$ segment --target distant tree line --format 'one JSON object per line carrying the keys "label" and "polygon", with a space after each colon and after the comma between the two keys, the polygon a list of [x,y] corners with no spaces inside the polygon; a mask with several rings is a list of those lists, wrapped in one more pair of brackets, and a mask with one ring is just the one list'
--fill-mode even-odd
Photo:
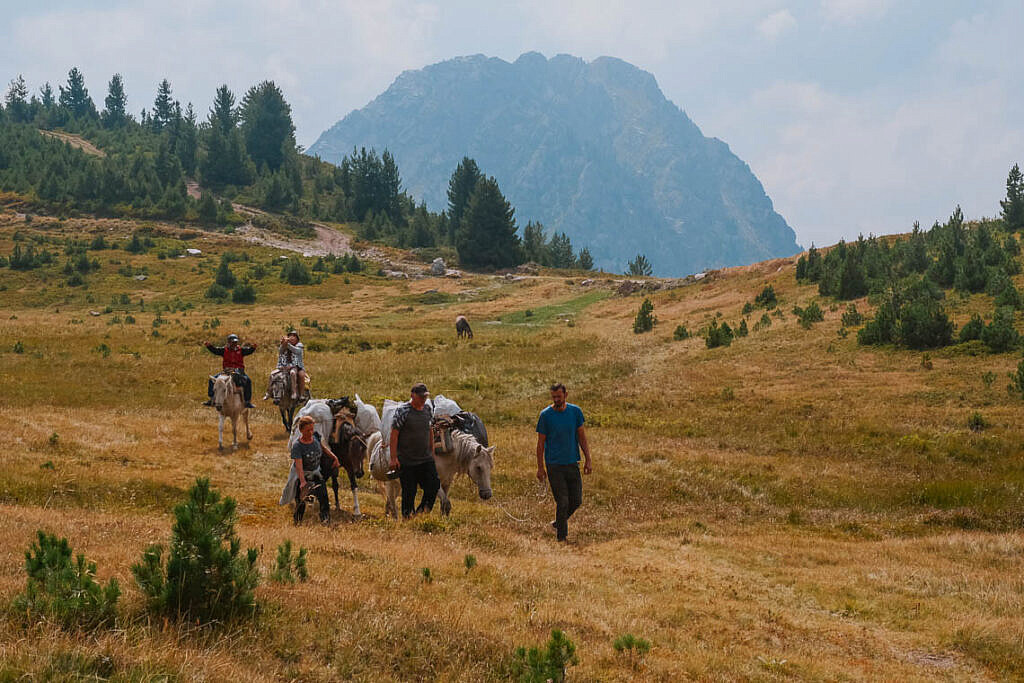
{"label": "distant tree line", "polygon": [[[226,84],[218,87],[206,116],[201,121],[191,103],[182,107],[166,78],[157,85],[153,106],[134,115],[128,111],[125,85],[120,73],[110,77],[102,109],[98,109],[88,91],[83,73],[75,66],[56,93],[48,82],[33,94],[20,75],[10,83],[0,110],[0,189],[27,197],[46,209],[60,213],[78,211],[90,214],[189,221],[208,226],[241,220],[233,214],[232,201],[307,219],[357,223],[361,238],[405,248],[454,247],[464,266],[502,269],[531,260],[550,267],[591,269],[594,261],[586,248],[576,251],[565,233],[548,236],[540,224],[529,222],[520,236],[512,208],[493,177],[485,177],[472,159],[464,158],[451,176],[448,210],[434,214],[403,192],[398,166],[389,151],[356,149],[336,166],[299,153],[290,107],[276,83],[266,80],[248,89],[239,102]],[[38,132],[57,129],[78,135],[103,151],[100,157]],[[195,180],[204,190],[198,198],[189,195],[186,185]]]}
{"label": "distant tree line", "polygon": [[817,283],[820,295],[847,301],[869,295],[877,307],[875,315],[858,333],[859,343],[872,345],[890,343],[921,349],[945,346],[954,342],[954,327],[943,306],[946,290],[953,290],[964,295],[985,292],[995,299],[991,325],[997,326],[986,337],[981,334],[985,324],[979,319],[966,324],[959,337],[961,342],[980,338],[993,352],[1016,348],[1018,341],[1013,328],[1014,313],[1022,308],[1022,298],[1011,278],[1021,272],[1019,257],[1021,249],[1015,233],[1024,230],[1024,187],[1018,165],[1014,165],[1009,174],[1000,219],[982,219],[973,225],[966,224],[959,205],[945,223],[936,223],[926,232],[916,222],[908,238],[895,241],[862,236],[854,243],[840,242],[824,253],[813,246],[797,263],[796,276],[799,281]]}

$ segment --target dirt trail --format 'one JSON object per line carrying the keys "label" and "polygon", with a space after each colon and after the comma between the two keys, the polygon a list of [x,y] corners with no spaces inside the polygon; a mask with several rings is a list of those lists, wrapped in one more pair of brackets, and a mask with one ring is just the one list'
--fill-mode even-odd
{"label": "dirt trail", "polygon": [[238,228],[235,233],[250,242],[261,244],[272,247],[296,252],[309,256],[325,256],[331,254],[339,256],[353,252],[350,237],[334,229],[319,223],[313,223],[316,234],[315,238],[308,240],[287,237],[264,229],[258,228],[249,222]]}
{"label": "dirt trail", "polygon": [[56,131],[52,131],[40,129],[39,131],[42,135],[60,140],[91,155],[102,157],[106,156],[105,152],[98,148],[93,144],[77,135]]}

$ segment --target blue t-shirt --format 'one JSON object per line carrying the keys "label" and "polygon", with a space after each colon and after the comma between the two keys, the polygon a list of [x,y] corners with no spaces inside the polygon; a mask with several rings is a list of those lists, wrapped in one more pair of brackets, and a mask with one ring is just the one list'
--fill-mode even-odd
{"label": "blue t-shirt", "polygon": [[577,433],[578,428],[584,425],[584,418],[582,410],[576,405],[567,402],[565,409],[560,412],[555,410],[553,406],[549,406],[542,411],[538,420],[536,432],[545,436],[545,463],[553,465],[568,465],[576,463],[580,460]]}

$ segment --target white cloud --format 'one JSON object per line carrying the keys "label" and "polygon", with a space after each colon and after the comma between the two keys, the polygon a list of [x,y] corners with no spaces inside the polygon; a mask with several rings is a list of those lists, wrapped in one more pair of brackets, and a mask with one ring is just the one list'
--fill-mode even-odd
{"label": "white cloud", "polygon": [[757,28],[759,33],[765,38],[770,41],[774,41],[784,34],[797,28],[797,21],[788,9],[782,9],[766,16],[759,23]]}
{"label": "white cloud", "polygon": [[915,219],[926,225],[949,214],[958,202],[968,216],[995,215],[1014,151],[1024,148],[1024,130],[1007,120],[1007,87],[999,83],[979,84],[957,93],[961,102],[986,102],[984,107],[962,106],[941,91],[898,100],[884,90],[864,96],[841,95],[808,82],[780,82],[753,93],[748,109],[762,119],[765,128],[755,131],[766,138],[757,142],[749,135],[737,151],[748,154],[751,166],[761,179],[779,211],[797,231],[801,243],[829,244],[841,236],[851,240],[859,234],[880,234],[907,231]]}
{"label": "white cloud", "polygon": [[878,19],[885,15],[891,4],[891,0],[821,0],[821,6],[826,20],[842,24],[854,24],[862,21]]}

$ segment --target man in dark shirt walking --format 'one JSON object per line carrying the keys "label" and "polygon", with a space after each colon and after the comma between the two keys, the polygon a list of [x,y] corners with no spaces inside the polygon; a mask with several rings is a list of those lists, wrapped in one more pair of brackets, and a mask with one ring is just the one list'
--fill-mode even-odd
{"label": "man in dark shirt walking", "polygon": [[537,448],[538,480],[542,482],[547,478],[556,504],[556,518],[552,525],[556,531],[557,541],[564,542],[567,538],[567,521],[582,503],[582,481],[579,468],[579,453],[581,446],[585,458],[584,473],[589,475],[592,471],[591,454],[584,427],[583,411],[577,406],[566,401],[567,391],[564,384],[559,383],[550,387],[552,404],[541,412],[536,429],[538,436]]}
{"label": "man in dark shirt walking", "polygon": [[[426,403],[429,393],[425,385],[421,383],[412,386],[410,401],[398,407],[393,417],[390,439],[390,465],[393,470],[398,468],[401,487],[401,505],[403,518],[432,510],[440,485],[433,454],[434,443],[431,431],[432,409]],[[417,487],[424,489],[419,507],[415,506]]]}

